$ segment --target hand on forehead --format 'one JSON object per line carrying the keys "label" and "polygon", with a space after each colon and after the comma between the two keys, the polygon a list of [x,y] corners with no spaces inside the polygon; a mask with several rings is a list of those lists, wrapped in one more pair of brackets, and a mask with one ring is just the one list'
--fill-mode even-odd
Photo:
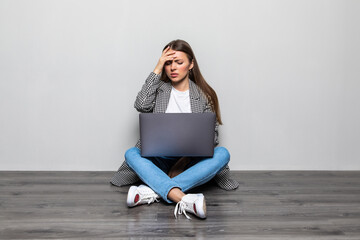
{"label": "hand on forehead", "polygon": [[173,55],[173,57],[176,57],[173,59],[182,59],[183,57],[183,53],[181,51],[177,51],[173,50],[173,52],[175,52]]}
{"label": "hand on forehead", "polygon": [[173,50],[174,54],[171,56],[175,57],[179,57],[179,51],[177,51]]}

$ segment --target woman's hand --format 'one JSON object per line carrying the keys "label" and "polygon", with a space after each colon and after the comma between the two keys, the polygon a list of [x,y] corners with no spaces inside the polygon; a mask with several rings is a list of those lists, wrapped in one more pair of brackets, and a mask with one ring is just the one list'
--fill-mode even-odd
{"label": "woman's hand", "polygon": [[162,71],[164,65],[166,61],[172,60],[176,57],[172,56],[175,54],[175,51],[168,51],[170,50],[170,46],[168,46],[162,53],[162,55],[159,60],[153,72],[156,74],[160,74]]}

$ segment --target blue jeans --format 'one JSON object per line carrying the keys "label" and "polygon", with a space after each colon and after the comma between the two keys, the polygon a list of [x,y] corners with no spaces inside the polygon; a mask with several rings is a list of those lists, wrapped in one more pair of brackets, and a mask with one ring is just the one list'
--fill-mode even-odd
{"label": "blue jeans", "polygon": [[225,147],[215,147],[213,158],[198,157],[192,158],[191,162],[186,166],[186,170],[171,179],[167,174],[172,166],[176,163],[179,157],[146,157],[148,158],[141,157],[140,149],[133,147],[126,151],[125,156],[126,162],[130,168],[134,170],[141,180],[146,184],[165,200],[166,202],[171,203],[172,201],[167,198],[167,196],[170,190],[175,187],[180,188],[181,191],[185,192],[190,189],[203,184],[210,180],[227,165],[230,159],[230,155],[228,151]]}

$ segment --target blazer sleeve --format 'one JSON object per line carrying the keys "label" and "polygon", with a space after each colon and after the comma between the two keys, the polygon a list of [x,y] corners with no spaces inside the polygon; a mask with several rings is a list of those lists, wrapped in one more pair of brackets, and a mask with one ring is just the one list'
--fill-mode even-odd
{"label": "blazer sleeve", "polygon": [[[218,135],[218,131],[219,125],[218,121],[216,121],[215,126],[215,131],[214,146],[215,147],[219,144]],[[204,112],[213,112],[213,111],[209,102],[207,101]]]}
{"label": "blazer sleeve", "polygon": [[134,108],[139,112],[152,112],[155,105],[156,96],[156,92],[159,86],[161,85],[162,81],[160,80],[161,74],[156,74],[152,71],[147,78],[141,89],[138,93],[134,104]]}

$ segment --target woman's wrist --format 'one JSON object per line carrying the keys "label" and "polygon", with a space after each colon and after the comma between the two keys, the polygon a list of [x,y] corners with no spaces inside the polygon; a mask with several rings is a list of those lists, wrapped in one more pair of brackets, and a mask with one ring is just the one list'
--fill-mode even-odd
{"label": "woman's wrist", "polygon": [[153,72],[158,75],[162,72],[162,71],[155,68]]}

